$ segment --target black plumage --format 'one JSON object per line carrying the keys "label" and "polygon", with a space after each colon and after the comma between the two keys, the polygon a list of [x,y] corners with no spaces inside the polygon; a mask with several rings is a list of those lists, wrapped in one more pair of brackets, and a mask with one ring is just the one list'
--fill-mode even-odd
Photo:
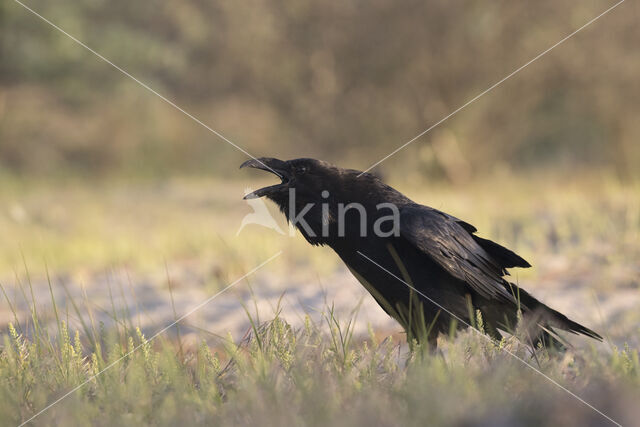
{"label": "black plumage", "polygon": [[523,321],[526,338],[532,346],[554,344],[560,347],[554,330],[562,330],[586,335],[601,340],[597,333],[573,321],[539,301],[521,288],[505,279],[509,267],[530,267],[529,263],[512,251],[490,240],[477,236],[475,227],[441,211],[416,203],[371,174],[349,169],[343,169],[315,159],[297,159],[286,161],[270,158],[251,159],[241,165],[270,171],[280,176],[282,183],[255,191],[245,197],[266,197],[272,200],[311,244],[331,247],[387,313],[394,317],[405,329],[410,338],[435,344],[438,333],[449,333],[452,327],[463,328],[476,323],[480,312],[484,331],[496,339],[502,338],[500,331],[512,332],[519,320]]}

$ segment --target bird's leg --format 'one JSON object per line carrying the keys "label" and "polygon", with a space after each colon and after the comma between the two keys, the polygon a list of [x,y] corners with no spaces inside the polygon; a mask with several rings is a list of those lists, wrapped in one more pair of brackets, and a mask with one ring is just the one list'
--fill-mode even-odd
{"label": "bird's leg", "polygon": [[429,352],[433,355],[435,355],[438,351],[438,345],[437,341],[438,333],[433,331],[428,335],[427,340],[427,341]]}
{"label": "bird's leg", "polygon": [[484,332],[493,339],[497,343],[499,343],[503,338],[502,334],[501,334],[495,326],[493,322],[486,321],[483,326],[484,326]]}

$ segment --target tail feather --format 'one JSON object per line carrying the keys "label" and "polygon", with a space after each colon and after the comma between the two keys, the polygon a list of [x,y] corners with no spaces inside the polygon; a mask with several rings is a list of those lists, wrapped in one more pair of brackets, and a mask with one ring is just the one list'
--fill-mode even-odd
{"label": "tail feather", "polygon": [[522,289],[519,289],[519,293],[521,304],[528,309],[525,315],[532,321],[539,325],[540,331],[538,339],[543,341],[550,332],[555,332],[555,329],[567,331],[576,334],[581,334],[602,342],[602,336],[590,329],[570,319],[563,314],[551,308],[538,300]]}

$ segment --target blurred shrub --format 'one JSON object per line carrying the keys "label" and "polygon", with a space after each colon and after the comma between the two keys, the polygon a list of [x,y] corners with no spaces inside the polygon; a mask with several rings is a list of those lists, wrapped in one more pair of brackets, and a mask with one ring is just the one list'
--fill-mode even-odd
{"label": "blurred shrub", "polygon": [[[35,0],[28,5],[255,155],[312,156],[364,168],[405,142],[613,4],[600,1],[574,2],[541,1],[533,5],[506,1],[421,1],[359,0],[314,2],[309,0],[261,0],[253,2],[186,0],[180,2],[158,1],[93,0],[48,2]],[[227,170],[244,156],[13,2],[0,4],[0,167],[19,173],[159,173]],[[434,146],[431,154],[416,146],[404,150],[385,166],[403,165],[419,168],[424,174],[459,179],[506,165],[515,168],[615,168],[625,177],[640,165],[639,82],[637,76],[640,60],[636,53],[640,37],[634,17],[638,15],[638,5],[627,2],[440,126],[447,140]],[[428,147],[438,135],[433,131],[415,143]],[[452,177],[457,164],[470,165],[470,172]]]}

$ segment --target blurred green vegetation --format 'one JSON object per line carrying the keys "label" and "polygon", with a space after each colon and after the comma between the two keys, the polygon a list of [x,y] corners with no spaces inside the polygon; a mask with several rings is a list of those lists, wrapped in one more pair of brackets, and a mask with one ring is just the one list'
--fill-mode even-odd
{"label": "blurred green vegetation", "polygon": [[[26,4],[255,155],[309,156],[364,169],[615,3],[599,0],[560,2],[545,0],[533,4],[504,1],[357,1],[262,0],[254,2],[187,0],[181,2],[106,0],[48,2],[33,0]],[[229,174],[245,157],[240,153],[18,5],[10,1],[0,4],[0,168],[18,176],[107,175]],[[383,171],[414,169],[426,177],[463,181],[497,169],[615,170],[623,179],[637,173],[640,162],[640,103],[637,4],[628,1],[455,116],[384,164]]]}
{"label": "blurred green vegetation", "polygon": [[[165,263],[215,266],[226,280],[238,277],[278,251],[283,251],[281,267],[286,270],[309,269],[323,276],[342,264],[331,250],[312,247],[298,234],[293,239],[257,225],[250,225],[238,233],[243,217],[253,211],[242,199],[244,187],[251,184],[256,188],[273,183],[271,175],[259,180],[255,174],[242,180],[226,181],[215,178],[174,178],[140,182],[136,179],[114,179],[89,185],[75,180],[48,182],[0,181],[0,229],[4,238],[0,250],[0,283],[12,283],[16,272],[23,271],[25,261],[34,277],[45,277],[44,263],[55,273],[95,273],[114,266],[127,266],[133,271],[164,272]],[[640,183],[622,183],[607,175],[598,177],[572,176],[570,180],[538,172],[525,177],[497,176],[460,185],[411,180],[402,176],[390,180],[391,184],[418,202],[439,208],[475,225],[482,236],[494,239],[516,251],[533,264],[535,268],[518,271],[518,278],[534,279],[551,276],[563,283],[573,277],[587,288],[603,290],[637,286],[640,252]],[[287,230],[285,219],[271,202],[267,205],[283,230]],[[564,266],[560,275],[554,268],[560,260]]]}

